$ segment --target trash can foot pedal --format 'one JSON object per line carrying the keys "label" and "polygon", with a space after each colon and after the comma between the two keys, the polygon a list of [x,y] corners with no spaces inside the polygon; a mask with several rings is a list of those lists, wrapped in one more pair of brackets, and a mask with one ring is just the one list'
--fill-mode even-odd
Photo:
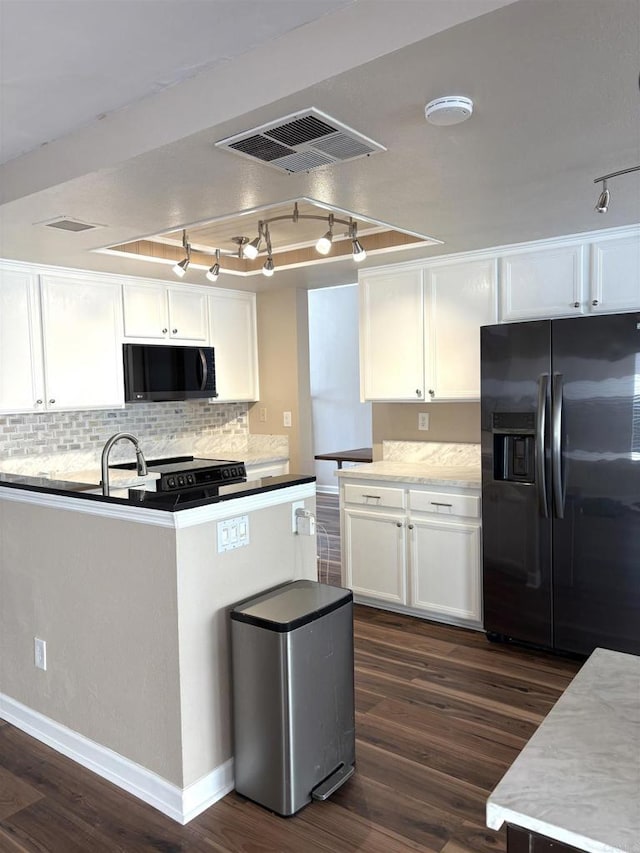
{"label": "trash can foot pedal", "polygon": [[345,782],[353,775],[355,768],[353,765],[347,767],[344,764],[337,769],[314,789],[312,790],[311,795],[314,800],[324,801],[330,796]]}

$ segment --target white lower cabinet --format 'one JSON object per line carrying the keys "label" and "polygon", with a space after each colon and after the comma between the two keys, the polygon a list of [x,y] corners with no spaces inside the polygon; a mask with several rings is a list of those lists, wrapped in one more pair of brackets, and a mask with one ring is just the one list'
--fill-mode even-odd
{"label": "white lower cabinet", "polygon": [[412,607],[426,611],[436,620],[439,616],[477,623],[481,622],[480,557],[480,524],[457,521],[444,522],[436,520],[412,517],[408,525],[410,540],[410,569],[411,583],[409,603]]}
{"label": "white lower cabinet", "polygon": [[406,604],[406,527],[402,516],[348,508],[344,510],[344,526],[343,545],[345,556],[346,584],[355,594],[398,604]]}
{"label": "white lower cabinet", "polygon": [[387,482],[341,479],[340,498],[342,546],[342,583],[353,591],[357,601],[435,620],[478,628],[482,627],[480,498],[478,488],[445,488],[399,483],[392,487]]}

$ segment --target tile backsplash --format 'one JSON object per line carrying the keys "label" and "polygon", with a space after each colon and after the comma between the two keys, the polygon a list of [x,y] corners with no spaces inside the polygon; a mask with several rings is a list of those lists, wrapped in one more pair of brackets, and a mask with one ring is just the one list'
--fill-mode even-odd
{"label": "tile backsplash", "polygon": [[121,431],[131,432],[141,440],[166,440],[198,438],[206,436],[248,436],[248,407],[246,403],[210,404],[204,400],[166,403],[143,403],[128,406],[124,409],[105,410],[29,413],[0,415],[0,458],[23,456],[34,454],[50,454],[72,451],[100,451],[105,441],[114,433]]}

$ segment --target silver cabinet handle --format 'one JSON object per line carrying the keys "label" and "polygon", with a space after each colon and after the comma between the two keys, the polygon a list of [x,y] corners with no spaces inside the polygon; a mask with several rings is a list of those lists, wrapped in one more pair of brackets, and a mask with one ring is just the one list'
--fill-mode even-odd
{"label": "silver cabinet handle", "polygon": [[575,308],[579,308],[580,306],[580,302],[577,302],[577,301],[573,303],[573,307]]}
{"label": "silver cabinet handle", "polygon": [[38,399],[37,401],[36,399],[36,405],[40,405],[44,402],[43,401],[42,399]]}
{"label": "silver cabinet handle", "polygon": [[432,398],[435,394],[435,391],[433,389],[429,389],[429,394]]}
{"label": "silver cabinet handle", "polygon": [[162,331],[163,334],[166,334],[168,332],[168,328],[163,328]]}
{"label": "silver cabinet handle", "polygon": [[409,530],[413,530],[414,529],[414,525],[413,524],[409,524],[408,527]]}
{"label": "silver cabinet handle", "polygon": [[49,400],[49,404],[55,404],[56,400],[52,398],[52,399]]}
{"label": "silver cabinet handle", "polygon": [[368,494],[362,494],[362,497],[366,499],[373,499],[378,501],[382,498],[380,496]]}
{"label": "silver cabinet handle", "polygon": [[422,391],[420,389],[416,389],[416,396],[418,397],[422,397]]}
{"label": "silver cabinet handle", "polygon": [[172,329],[172,334],[177,334],[178,331],[177,328],[173,328],[175,329]]}
{"label": "silver cabinet handle", "polygon": [[396,522],[396,527],[400,528],[402,527],[402,523],[400,522]]}
{"label": "silver cabinet handle", "polygon": [[430,503],[433,505],[438,506],[446,507],[450,507],[454,506],[450,503],[440,502],[431,501]]}
{"label": "silver cabinet handle", "polygon": [[597,306],[599,304],[599,300],[597,299],[592,300],[592,306]]}

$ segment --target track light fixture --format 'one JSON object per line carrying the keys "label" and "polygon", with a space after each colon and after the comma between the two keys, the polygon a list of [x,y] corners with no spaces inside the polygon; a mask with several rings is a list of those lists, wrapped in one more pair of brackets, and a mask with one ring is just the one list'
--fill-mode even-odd
{"label": "track light fixture", "polygon": [[[367,254],[358,238],[357,231],[357,223],[351,216],[348,220],[338,218],[332,213],[323,216],[312,214],[301,214],[296,201],[291,213],[258,221],[258,234],[254,239],[244,236],[235,236],[230,239],[238,248],[232,251],[219,248],[215,248],[215,261],[205,274],[209,281],[216,282],[223,271],[220,265],[221,255],[236,256],[241,260],[255,260],[261,252],[266,252],[266,260],[262,267],[262,274],[270,278],[274,273],[275,268],[269,224],[281,221],[289,221],[295,223],[302,219],[312,220],[327,223],[327,231],[315,244],[316,250],[323,255],[330,254],[333,244],[335,223],[347,226],[353,260],[358,263],[366,258]],[[183,278],[191,261],[191,246],[187,239],[186,230],[182,232],[182,244],[185,251],[185,257],[173,266],[173,272],[179,277]],[[341,235],[341,239],[348,235]]]}
{"label": "track light fixture", "polygon": [[213,282],[216,282],[219,276],[220,272],[220,250],[216,248],[215,255],[216,259],[215,263],[211,266],[205,275],[207,279]]}
{"label": "track light fixture", "polygon": [[182,244],[186,254],[184,258],[173,266],[172,270],[178,277],[183,278],[190,263],[191,255],[191,248],[186,236],[186,230],[183,229]]}
{"label": "track light fixture", "polygon": [[600,213],[607,213],[610,202],[610,192],[608,188],[607,181],[612,178],[640,170],[640,165],[621,170],[594,179],[594,183],[598,183],[602,182],[603,187],[594,210]]}

